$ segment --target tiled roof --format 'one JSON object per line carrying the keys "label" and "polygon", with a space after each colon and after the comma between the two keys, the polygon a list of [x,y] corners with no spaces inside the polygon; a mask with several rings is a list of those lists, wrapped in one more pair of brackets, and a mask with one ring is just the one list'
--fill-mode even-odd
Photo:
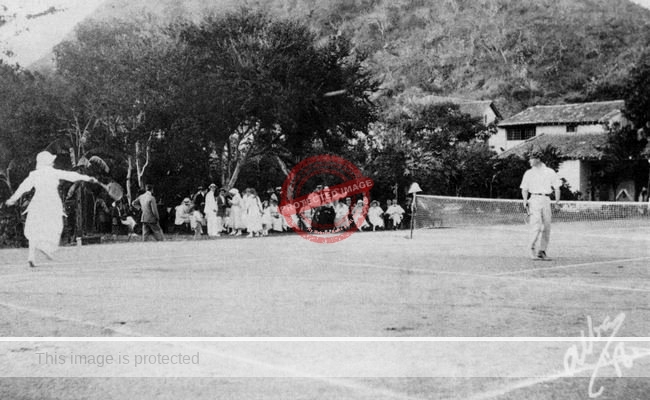
{"label": "tiled roof", "polygon": [[556,124],[577,123],[581,124],[594,123],[599,123],[605,121],[613,116],[624,108],[624,100],[616,100],[614,101],[596,102],[560,105],[540,106],[535,106],[527,109],[511,117],[500,122],[498,126],[526,125],[531,124],[539,125],[546,124]]}
{"label": "tiled roof", "polygon": [[579,159],[596,160],[601,158],[603,153],[602,149],[607,143],[607,133],[587,134],[574,134],[541,134],[529,139],[518,145],[499,154],[498,158],[505,158],[511,155],[515,155],[523,158],[529,152],[531,148],[545,148],[551,145],[560,151],[563,159]]}
{"label": "tiled roof", "polygon": [[420,104],[435,104],[448,103],[457,104],[461,112],[476,117],[482,117],[487,108],[491,108],[498,118],[501,119],[501,115],[494,105],[493,101],[489,100],[472,100],[450,97],[430,95],[411,100],[415,103]]}

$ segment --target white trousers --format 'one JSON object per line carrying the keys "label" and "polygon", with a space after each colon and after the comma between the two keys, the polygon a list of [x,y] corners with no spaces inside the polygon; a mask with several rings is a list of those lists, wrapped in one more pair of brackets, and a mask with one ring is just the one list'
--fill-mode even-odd
{"label": "white trousers", "polygon": [[531,229],[529,247],[538,251],[546,251],[550,239],[551,227],[551,200],[548,196],[540,195],[532,195],[528,202],[530,215],[530,225]]}

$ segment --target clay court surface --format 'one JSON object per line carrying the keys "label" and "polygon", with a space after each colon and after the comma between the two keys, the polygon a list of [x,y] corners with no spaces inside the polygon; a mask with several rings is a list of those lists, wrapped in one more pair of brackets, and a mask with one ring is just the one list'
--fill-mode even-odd
{"label": "clay court surface", "polygon": [[[266,238],[220,238],[216,240],[120,243],[61,248],[55,260],[30,270],[26,264],[26,249],[0,250],[0,334],[4,337],[1,366],[0,398],[49,399],[122,398],[353,399],[588,399],[589,367],[580,371],[580,377],[564,377],[563,356],[588,327],[588,318],[596,325],[624,314],[616,339],[640,341],[627,346],[650,347],[650,281],[647,267],[650,260],[650,227],[601,224],[554,224],[548,262],[530,260],[525,248],[526,227],[518,226],[417,230],[411,240],[407,231],[357,233],[337,244],[315,244],[290,233]],[[35,353],[82,354],[155,354],[166,353],[201,354],[201,364],[175,368],[151,364],[141,368],[53,365],[37,363]],[[650,357],[640,356],[618,378],[612,367],[602,369],[596,388],[603,386],[603,399],[646,399],[650,388]],[[37,338],[82,337],[61,342]]]}

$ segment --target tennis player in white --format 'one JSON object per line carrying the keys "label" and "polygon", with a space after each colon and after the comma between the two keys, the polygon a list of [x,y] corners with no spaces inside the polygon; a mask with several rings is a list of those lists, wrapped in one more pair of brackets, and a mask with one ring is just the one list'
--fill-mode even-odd
{"label": "tennis player in white", "polygon": [[558,204],[560,197],[560,191],[561,181],[557,173],[552,169],[546,166],[541,160],[539,152],[534,152],[529,157],[529,163],[531,168],[525,172],[520,187],[522,191],[523,204],[530,214],[531,237],[529,242],[531,250],[531,255],[534,260],[547,260],[546,251],[550,239],[551,223],[551,195],[554,190],[555,196],[555,203]]}
{"label": "tennis player in white", "polygon": [[52,259],[52,254],[58,247],[63,227],[63,205],[58,191],[60,180],[73,182],[82,181],[98,183],[95,178],[72,171],[54,169],[53,164],[56,156],[44,150],[36,156],[36,167],[19,186],[14,194],[6,201],[6,205],[14,205],[21,196],[35,188],[34,194],[27,208],[27,214],[24,231],[24,235],[29,241],[28,263],[30,267],[35,267],[37,249],[49,259]]}

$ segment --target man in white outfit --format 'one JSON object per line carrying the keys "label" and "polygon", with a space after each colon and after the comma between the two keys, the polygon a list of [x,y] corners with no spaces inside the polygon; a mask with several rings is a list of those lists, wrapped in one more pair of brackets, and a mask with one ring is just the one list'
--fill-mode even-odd
{"label": "man in white outfit", "polygon": [[[522,191],[523,203],[524,207],[527,208],[530,215],[531,237],[529,243],[533,260],[548,260],[546,252],[550,238],[551,222],[551,194],[554,190],[555,196],[555,204],[558,204],[560,197],[560,192],[561,180],[555,171],[544,164],[540,159],[541,155],[538,151],[530,155],[529,159],[530,169],[525,172],[520,187]],[[539,247],[536,246],[539,240]]]}

